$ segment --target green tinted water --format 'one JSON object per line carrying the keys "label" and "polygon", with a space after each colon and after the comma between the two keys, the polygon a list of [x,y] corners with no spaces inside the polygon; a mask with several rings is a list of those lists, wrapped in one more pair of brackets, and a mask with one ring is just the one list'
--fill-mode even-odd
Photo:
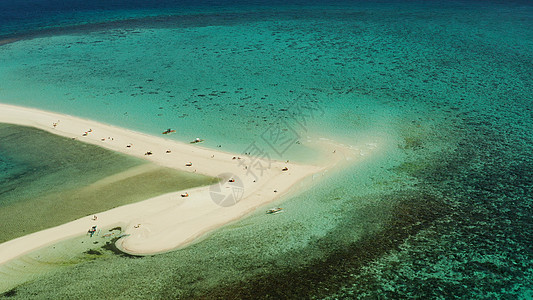
{"label": "green tinted water", "polygon": [[147,199],[151,197],[169,192],[208,184],[212,182],[209,178],[195,174],[184,173],[161,167],[154,166],[139,159],[129,157],[77,141],[57,136],[37,129],[19,126],[0,124],[0,159],[3,163],[0,181],[0,242],[2,242],[50,227],[62,224],[78,218],[123,205]]}

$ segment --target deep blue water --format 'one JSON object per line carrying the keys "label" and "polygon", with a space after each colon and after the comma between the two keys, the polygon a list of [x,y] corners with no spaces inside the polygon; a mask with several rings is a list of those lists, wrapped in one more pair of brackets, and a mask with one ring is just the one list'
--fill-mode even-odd
{"label": "deep blue water", "polygon": [[310,1],[294,1],[289,3],[285,1],[218,1],[210,0],[192,1],[174,1],[170,0],[156,1],[128,0],[111,1],[99,0],[93,1],[75,0],[71,1],[55,0],[11,1],[1,0],[0,5],[0,36],[9,36],[15,33],[20,34],[45,28],[72,25],[88,22],[101,22],[113,19],[128,19],[138,16],[158,15],[162,13],[184,13],[214,11],[232,11],[236,10],[264,8],[288,5],[310,5]]}
{"label": "deep blue water", "polygon": [[[260,0],[250,1],[184,0],[177,1],[169,0],[148,1],[138,0],[120,0],[116,1],[96,0],[92,1],[76,0],[69,1],[59,0],[0,0],[0,37],[12,36],[46,28],[73,25],[89,22],[104,22],[113,19],[129,19],[142,16],[179,13],[189,13],[234,11],[273,10],[289,7],[295,9],[310,7],[328,8],[357,7],[363,9],[393,9],[397,7],[411,7],[423,9],[429,9],[436,7],[448,7],[460,9],[483,9],[486,1],[394,1],[378,0],[368,1],[360,0],[348,1],[308,1],[300,0],[284,1],[280,0],[268,1]],[[511,7],[530,6],[531,2],[526,0],[514,0],[512,1],[490,1],[491,5],[500,5],[504,8]]]}

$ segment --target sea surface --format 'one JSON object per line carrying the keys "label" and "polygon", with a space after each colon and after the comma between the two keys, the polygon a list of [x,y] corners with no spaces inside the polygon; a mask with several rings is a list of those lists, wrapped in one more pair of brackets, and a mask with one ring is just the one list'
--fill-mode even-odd
{"label": "sea surface", "polygon": [[[333,170],[273,204],[284,207],[283,214],[264,215],[266,207],[213,233],[187,248],[155,256],[133,257],[118,254],[109,241],[95,244],[92,249],[63,258],[58,253],[48,269],[2,295],[15,298],[143,298],[394,299],[531,299],[533,295],[533,158],[533,3],[529,1],[199,1],[30,1],[0,1],[0,102],[33,107],[83,117],[156,135],[171,127],[177,132],[167,138],[186,141],[201,137],[205,147],[240,153],[252,152],[276,159],[313,163],[317,155],[312,142],[328,139],[360,151],[362,157],[342,170]],[[41,254],[12,267],[39,269]],[[68,250],[83,242],[82,237],[54,246]],[[2,158],[0,168],[16,169],[14,160]],[[0,190],[13,181],[0,181]]]}

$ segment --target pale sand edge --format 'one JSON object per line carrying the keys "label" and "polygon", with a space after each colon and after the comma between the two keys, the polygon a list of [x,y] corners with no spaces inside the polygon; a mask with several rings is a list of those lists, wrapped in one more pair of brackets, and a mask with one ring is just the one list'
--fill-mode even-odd
{"label": "pale sand edge", "polygon": [[[304,178],[332,167],[347,158],[356,156],[351,149],[334,146],[338,153],[325,166],[311,166],[273,161],[271,167],[255,182],[253,176],[248,175],[239,159],[232,159],[237,155],[178,142],[63,114],[5,104],[0,104],[0,122],[34,127],[57,135],[72,138],[119,152],[148,160],[157,164],[185,171],[192,171],[214,177],[224,174],[234,174],[243,183],[244,193],[242,199],[231,207],[222,207],[215,204],[211,198],[210,187],[202,187],[187,191],[191,195],[185,199],[180,197],[181,192],[171,193],[99,213],[97,221],[93,221],[89,216],[52,228],[35,233],[0,244],[0,265],[17,257],[68,238],[85,234],[91,226],[96,225],[100,228],[119,226],[130,236],[121,239],[119,246],[125,251],[131,254],[151,254],[164,252],[184,246],[212,230],[237,219],[274,200]],[[193,162],[193,167],[186,167],[185,162]],[[284,166],[290,167],[288,172],[281,171]],[[152,151],[153,155],[144,155],[148,151]],[[87,136],[81,135],[91,129]],[[129,149],[125,146],[129,144],[134,144]]]}

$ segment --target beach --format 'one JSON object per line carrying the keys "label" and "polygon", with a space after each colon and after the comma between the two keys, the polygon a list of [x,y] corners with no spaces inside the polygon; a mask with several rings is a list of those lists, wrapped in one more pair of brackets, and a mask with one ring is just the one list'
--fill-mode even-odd
{"label": "beach", "polygon": [[84,235],[95,225],[98,230],[121,226],[124,237],[119,239],[116,246],[121,250],[131,255],[147,255],[165,252],[185,246],[213,230],[240,218],[269,203],[290,191],[296,191],[301,187],[312,184],[316,177],[311,175],[327,171],[342,161],[350,160],[355,156],[357,151],[328,143],[322,143],[331,156],[317,161],[317,165],[303,165],[290,162],[268,161],[268,167],[263,167],[260,173],[251,171],[258,164],[249,155],[233,154],[199,147],[197,143],[188,144],[153,136],[67,115],[10,105],[0,104],[0,122],[34,127],[58,135],[78,140],[132,156],[139,157],[160,165],[188,172],[193,172],[219,178],[219,182],[211,186],[204,186],[185,191],[177,191],[132,204],[119,207],[75,220],[66,224],[31,234],[0,244],[0,265],[22,255],[69,238]]}

